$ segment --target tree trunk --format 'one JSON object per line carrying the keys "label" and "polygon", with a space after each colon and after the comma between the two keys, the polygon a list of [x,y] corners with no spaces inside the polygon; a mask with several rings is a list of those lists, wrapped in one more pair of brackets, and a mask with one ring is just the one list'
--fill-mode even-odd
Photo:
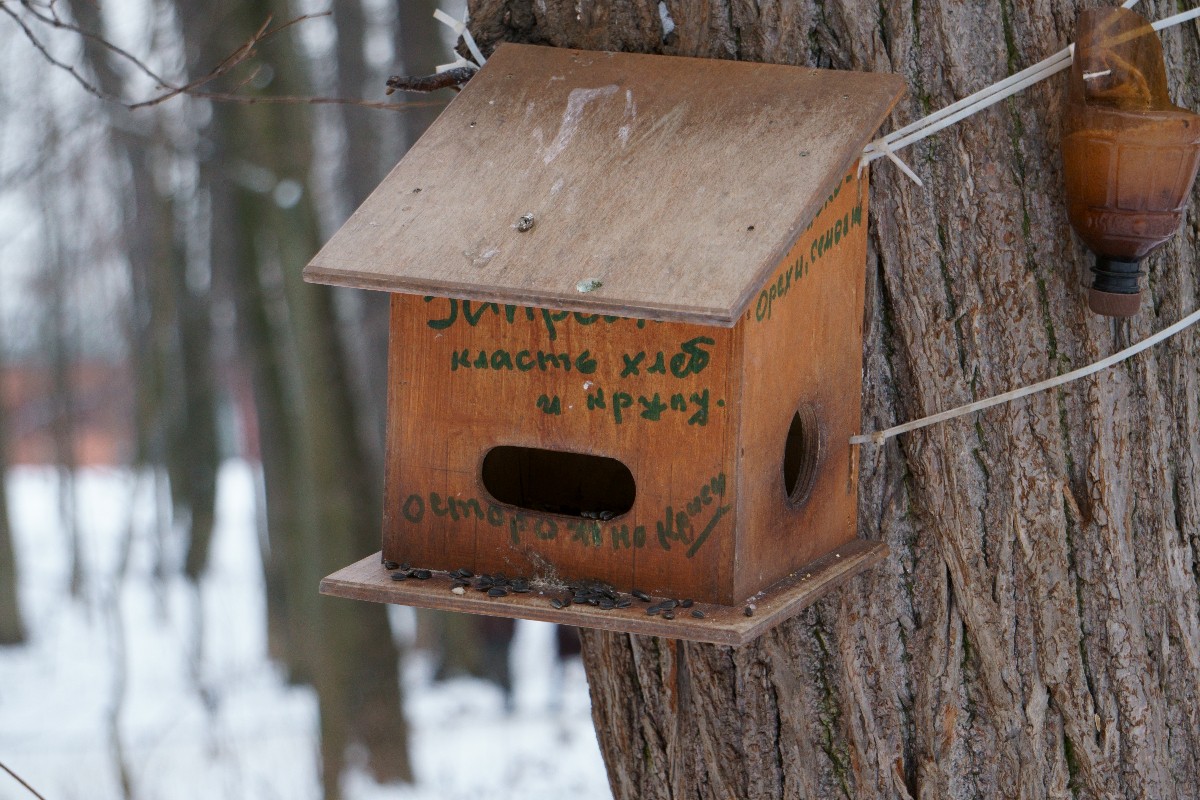
{"label": "tree trunk", "polygon": [[[357,413],[338,342],[332,295],[328,288],[305,285],[300,272],[318,247],[317,212],[310,188],[314,165],[310,106],[213,104],[211,125],[203,133],[213,146],[212,158],[201,166],[200,182],[211,198],[214,279],[232,298],[237,317],[238,346],[253,380],[257,426],[260,436],[269,540],[265,563],[273,656],[285,659],[292,679],[311,682],[318,692],[321,718],[323,797],[337,799],[349,744],[360,743],[367,749],[369,770],[382,782],[412,780],[398,678],[398,661],[384,607],[369,608],[320,597],[315,590],[320,578],[377,547],[381,487],[370,475],[356,430]],[[286,20],[290,12],[285,0],[253,0],[209,6],[176,2],[184,32],[200,32],[201,64],[214,64],[245,42],[266,19]],[[263,58],[271,63],[269,94],[308,95],[310,83],[292,30],[263,45]],[[206,25],[206,19],[220,19],[219,28]]]}
{"label": "tree trunk", "polygon": [[[793,621],[739,650],[594,631],[583,636],[593,712],[616,798],[1200,797],[1200,436],[1200,361],[1194,332],[1186,332],[1125,364],[1056,390],[910,434],[861,452],[860,533],[890,545],[889,561],[822,600]],[[920,143],[902,155],[925,180],[921,189],[885,161],[873,173],[864,356],[863,427],[874,430],[1086,365],[1175,321],[1200,304],[1196,275],[1198,226],[1194,205],[1181,234],[1149,260],[1143,311],[1126,323],[1090,314],[1083,290],[1090,258],[1067,227],[1059,144],[1066,78],[1060,75]],[[900,73],[911,87],[888,125],[899,126],[1052,54],[1073,39],[1080,2],[923,0],[867,4],[838,0],[577,3],[573,0],[473,0],[470,26],[486,51],[502,39],[595,49],[632,50]],[[1200,64],[1195,26],[1162,33],[1175,102],[1200,107],[1200,86],[1185,83]],[[1153,20],[1177,11],[1174,3],[1146,0],[1137,8]],[[668,10],[676,27],[665,36],[658,8]]]}
{"label": "tree trunk", "polygon": [[[17,568],[8,511],[6,478],[8,467],[7,461],[6,418],[7,407],[3,383],[0,381],[0,646],[21,643],[26,639],[17,588]],[[3,342],[0,340],[0,379],[4,376]]]}

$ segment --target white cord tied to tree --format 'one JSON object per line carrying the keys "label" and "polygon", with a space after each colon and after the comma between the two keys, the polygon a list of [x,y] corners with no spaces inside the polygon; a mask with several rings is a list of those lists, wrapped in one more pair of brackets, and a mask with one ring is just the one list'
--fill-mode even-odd
{"label": "white cord tied to tree", "polygon": [[[892,132],[866,145],[860,163],[860,170],[879,158],[887,157],[919,185],[923,185],[918,176],[902,162],[895,152],[935,133],[1069,67],[1073,60],[1074,45],[1072,44],[1048,58],[929,115]],[[1152,23],[1153,30],[1159,31],[1200,17],[1200,6]],[[1131,9],[1139,0],[1127,0],[1121,6]]]}
{"label": "white cord tied to tree", "polygon": [[486,60],[466,24],[469,19],[469,11],[464,13],[464,17],[462,21],[457,20],[441,9],[437,9],[433,14],[434,18],[448,27],[458,36],[463,39],[474,60],[461,57],[455,61],[447,64],[437,65],[435,72],[439,74],[454,69],[465,67],[470,67],[477,70],[485,64]]}
{"label": "white cord tied to tree", "polygon": [[1031,385],[873,433],[850,436],[850,444],[882,444],[886,439],[917,429],[956,418],[970,413],[1015,400],[1086,377],[1123,361],[1148,349],[1192,325],[1200,320],[1200,308],[1171,326],[1133,345],[1085,367]]}
{"label": "white cord tied to tree", "polygon": [[[876,140],[867,146],[860,161],[859,171],[876,159],[887,157],[919,185],[923,185],[920,179],[894,152],[984,109],[1070,66],[1073,59],[1074,48],[1072,44],[1050,57],[1003,80]],[[1200,308],[1168,328],[1132,346],[1090,365],[1041,382],[876,432],[850,436],[850,444],[881,444],[889,438],[997,405],[1009,402],[1086,377],[1127,359],[1151,347],[1200,321]],[[1200,16],[1200,6],[1152,23],[1153,30],[1160,31]],[[1139,0],[1127,0],[1121,6],[1131,9]],[[1089,73],[1084,79],[1099,76]]]}

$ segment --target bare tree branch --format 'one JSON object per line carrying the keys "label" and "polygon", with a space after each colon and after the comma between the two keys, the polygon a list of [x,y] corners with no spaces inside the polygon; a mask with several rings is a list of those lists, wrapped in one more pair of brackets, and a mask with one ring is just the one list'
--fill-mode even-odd
{"label": "bare tree branch", "polygon": [[437,74],[424,76],[391,76],[386,80],[387,94],[392,94],[395,90],[418,92],[430,92],[445,88],[459,89],[468,82],[477,69],[471,67],[457,67]]}
{"label": "bare tree branch", "polygon": [[[87,30],[61,16],[55,8],[56,0],[39,4],[32,0],[18,0],[18,6],[25,11],[24,17],[9,0],[0,0],[0,11],[12,19],[38,53],[51,65],[66,72],[86,92],[106,102],[113,102],[132,110],[155,106],[181,95],[218,101],[245,104],[317,104],[354,105],[369,108],[392,110],[443,105],[435,101],[390,103],[338,97],[282,96],[238,94],[237,90],[253,79],[254,73],[236,85],[233,91],[208,91],[203,88],[255,57],[259,45],[279,33],[306,20],[327,16],[332,12],[304,14],[272,28],[270,16],[249,39],[223,59],[205,75],[180,86],[164,78],[142,59],[96,32]],[[155,82],[162,91],[148,99],[130,102],[106,92],[89,79],[75,66],[55,56],[30,23],[35,22],[46,28],[65,31],[97,44]]]}

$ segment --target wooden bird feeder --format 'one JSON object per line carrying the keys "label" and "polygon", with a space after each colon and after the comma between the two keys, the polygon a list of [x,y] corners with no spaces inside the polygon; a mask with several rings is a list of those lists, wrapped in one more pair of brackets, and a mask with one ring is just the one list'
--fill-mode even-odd
{"label": "wooden bird feeder", "polygon": [[[885,545],[856,538],[857,465],[847,438],[859,430],[868,179],[857,170],[861,151],[904,88],[897,76],[711,60],[579,51],[507,44],[501,47],[306,269],[307,280],[392,292],[383,548],[324,580],[325,594],[732,644],[746,642],[883,557]],[[405,566],[397,581],[381,560]],[[695,603],[668,609],[670,599]]]}

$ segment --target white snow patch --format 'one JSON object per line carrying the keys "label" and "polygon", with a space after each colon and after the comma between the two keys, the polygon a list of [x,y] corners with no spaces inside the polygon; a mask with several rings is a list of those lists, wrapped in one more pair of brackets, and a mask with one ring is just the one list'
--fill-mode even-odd
{"label": "white snow patch", "polygon": [[[124,799],[116,750],[119,745],[132,796],[168,800],[223,798],[290,798],[319,800],[319,699],[310,687],[291,685],[267,654],[265,584],[259,552],[256,498],[261,477],[256,466],[233,460],[221,468],[210,569],[196,587],[180,574],[184,543],[175,529],[160,530],[157,504],[169,500],[161,474],[99,469],[78,472],[73,491],[80,513],[83,591],[71,597],[67,538],[57,514],[60,477],[52,468],[18,468],[7,475],[20,599],[30,639],[26,645],[0,648],[0,750],[6,763],[48,798]],[[513,644],[514,703],[508,712],[499,688],[475,679],[433,683],[430,660],[418,651],[406,659],[403,674],[416,783],[410,786],[379,785],[362,769],[350,769],[342,778],[345,800],[451,800],[484,796],[495,798],[562,797],[603,800],[611,797],[591,722],[585,675],[577,659],[562,666],[554,659],[553,626],[521,621]],[[412,641],[412,609],[393,607],[391,616],[398,638]]]}

